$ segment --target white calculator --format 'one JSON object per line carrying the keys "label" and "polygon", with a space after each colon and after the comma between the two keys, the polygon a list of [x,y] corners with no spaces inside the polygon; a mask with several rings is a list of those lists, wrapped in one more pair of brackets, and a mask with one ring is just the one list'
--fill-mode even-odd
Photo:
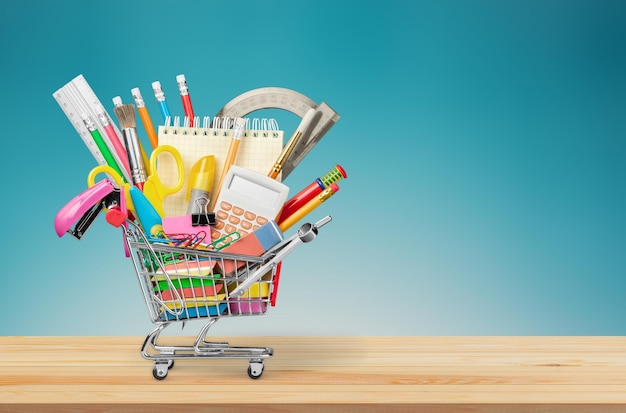
{"label": "white calculator", "polygon": [[216,220],[211,229],[211,239],[216,240],[234,232],[238,232],[243,237],[271,220],[275,219],[280,212],[288,196],[289,187],[267,176],[252,170],[238,166],[232,165],[227,172],[214,207]]}

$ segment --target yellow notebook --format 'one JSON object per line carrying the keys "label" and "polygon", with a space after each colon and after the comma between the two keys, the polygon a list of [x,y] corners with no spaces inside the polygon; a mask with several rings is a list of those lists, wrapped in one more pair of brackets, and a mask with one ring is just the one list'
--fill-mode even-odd
{"label": "yellow notebook", "polygon": [[[163,204],[165,217],[186,215],[188,202],[186,198],[188,190],[189,178],[191,168],[198,159],[208,155],[214,155],[216,166],[211,196],[217,193],[217,186],[232,138],[233,128],[221,128],[214,118],[213,127],[158,126],[158,139],[159,145],[170,145],[176,148],[180,153],[183,161],[185,173],[185,183],[182,189],[176,193],[165,197]],[[264,174],[268,174],[283,148],[284,132],[278,128],[276,121],[272,119],[255,119],[251,121],[247,119],[235,160],[234,164]],[[175,184],[177,180],[177,169],[174,159],[168,156],[160,156],[157,166],[159,176],[165,185],[170,186]]]}

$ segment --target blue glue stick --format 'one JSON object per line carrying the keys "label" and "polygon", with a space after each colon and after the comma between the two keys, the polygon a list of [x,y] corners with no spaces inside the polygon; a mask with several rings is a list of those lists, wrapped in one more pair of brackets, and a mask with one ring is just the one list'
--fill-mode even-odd
{"label": "blue glue stick", "polygon": [[144,231],[148,234],[154,237],[158,236],[163,229],[161,216],[158,213],[154,207],[141,191],[136,186],[131,186],[129,189],[130,194],[137,217],[138,220]]}

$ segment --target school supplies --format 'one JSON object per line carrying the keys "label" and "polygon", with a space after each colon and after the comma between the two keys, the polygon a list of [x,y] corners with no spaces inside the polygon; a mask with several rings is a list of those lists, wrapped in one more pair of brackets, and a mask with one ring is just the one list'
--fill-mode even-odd
{"label": "school supplies", "polygon": [[334,168],[321,178],[318,178],[286,202],[283,207],[279,216],[276,221],[279,225],[288,217],[294,213],[312,199],[333,183],[348,177],[345,171],[338,163]]}
{"label": "school supplies", "polygon": [[287,197],[289,188],[283,184],[263,174],[241,167],[233,165],[225,177],[223,185],[215,204],[216,221],[211,234],[213,239],[217,239],[235,231],[240,233],[242,237],[255,230],[275,218],[280,211]]}
{"label": "school supplies", "polygon": [[189,126],[194,128],[195,124],[194,113],[185,76],[182,74],[176,76],[176,81],[178,85],[179,91],[181,98],[185,115],[189,121]]}
{"label": "school supplies", "polygon": [[[323,133],[318,127],[331,124],[333,120],[319,120],[336,113],[323,105],[306,102],[308,112],[283,101],[278,103],[304,118],[287,144],[283,147],[283,134],[273,120],[245,119],[241,116],[215,117],[212,124],[206,116],[200,128],[200,119],[193,114],[184,76],[178,76],[186,117],[181,128],[177,117],[171,124],[169,111],[155,141],[151,135],[152,157],[148,158],[137,136],[134,105],[123,105],[119,97],[112,99],[122,131],[121,136],[130,148],[123,148],[129,161],[126,165],[102,153],[116,153],[109,126],[114,126],[97,107],[91,108],[102,125],[87,129],[94,114],[82,109],[87,106],[69,92],[60,92],[58,96],[70,120],[76,120],[75,109],[80,108],[86,122],[79,118],[83,132],[98,132],[84,143],[91,145],[99,164],[88,175],[88,188],[60,211],[55,220],[57,234],[69,232],[79,238],[100,211],[106,211],[108,223],[121,228],[127,255],[131,258],[151,321],[158,326],[145,338],[141,353],[143,357],[154,362],[153,377],[163,380],[177,358],[227,358],[248,359],[248,376],[257,380],[263,373],[264,359],[272,356],[274,350],[264,347],[234,347],[226,343],[206,342],[208,329],[221,317],[265,314],[270,304],[274,306],[283,259],[301,244],[310,242],[317,236],[319,228],[331,220],[330,215],[314,224],[304,223],[289,239],[284,239],[280,225],[275,221],[288,196],[288,188],[280,182],[286,175],[284,167],[298,154],[298,145],[310,150]],[[308,188],[303,198],[308,201],[286,217],[285,228],[310,211],[338,190],[337,181],[346,177],[339,166],[319,180],[318,188]],[[191,318],[206,318],[193,346],[158,345],[157,341],[164,328],[176,321],[184,323]],[[217,240],[211,243],[210,212],[206,210],[213,190],[220,220],[215,221]],[[184,232],[166,233],[166,222],[184,218]],[[132,92],[141,117],[145,103],[136,87]],[[167,200],[180,198],[180,205],[176,204],[175,215],[168,215]],[[111,178],[95,183],[95,175],[108,174]],[[266,106],[272,102],[252,102],[252,107]],[[289,91],[288,95],[300,99],[302,95]],[[218,186],[215,181],[223,176],[223,184]],[[154,90],[158,100],[160,84]],[[163,218],[157,210],[163,205]],[[172,156],[158,157],[166,151]],[[192,214],[181,217],[182,210]],[[76,229],[69,228],[77,220]]]}
{"label": "school supplies", "polygon": [[163,91],[161,85],[159,81],[152,82],[152,86],[154,95],[157,102],[163,118],[165,126],[170,126],[171,114]]}
{"label": "school supplies", "polygon": [[151,145],[154,150],[158,145],[158,140],[157,135],[152,122],[151,118],[147,109],[139,88],[134,88],[130,90],[135,102],[141,120],[145,130],[147,134]]}
{"label": "school supplies", "polygon": [[237,118],[233,129],[232,138],[228,150],[227,155],[221,170],[220,178],[217,185],[216,190],[216,198],[218,197],[225,177],[228,172],[230,167],[235,163],[235,160],[241,140],[241,136],[243,132],[245,121],[243,118]]}
{"label": "school supplies", "polygon": [[163,231],[162,220],[160,216],[154,207],[141,191],[135,186],[131,186],[129,191],[137,218],[144,231],[151,236],[157,236]]}
{"label": "school supplies", "polygon": [[[85,232],[93,222],[98,214],[104,206],[104,199],[116,190],[110,181],[104,180],[97,184],[84,190],[76,196],[59,210],[56,215],[54,221],[55,231],[60,238],[66,233],[73,235],[76,239],[81,239]],[[70,229],[75,223],[77,224],[74,230]]]}
{"label": "school supplies", "polygon": [[189,202],[186,213],[187,215],[207,213],[210,202],[210,195],[213,184],[215,172],[215,157],[212,155],[208,155],[199,159],[191,168],[187,194],[187,201]]}
{"label": "school supplies", "polygon": [[[222,128],[220,123],[214,118],[212,123],[216,126],[210,127],[205,121],[203,127],[159,126],[158,131],[159,145],[170,145],[176,148],[179,152],[183,161],[187,187],[189,184],[190,170],[195,163],[204,156],[213,155],[215,162],[215,170],[212,191],[216,192],[218,185],[217,180],[225,162],[234,131],[233,129]],[[262,122],[256,119],[252,119],[247,122],[242,133],[235,164],[265,175],[283,148],[283,131],[278,129],[276,122]],[[189,204],[187,200],[185,191],[180,191],[165,198],[163,203],[165,216],[185,216]],[[164,158],[160,160],[157,166],[159,175],[163,182],[170,185],[177,179],[177,167],[171,159]]]}
{"label": "school supplies", "polygon": [[315,109],[309,109],[303,117],[298,127],[281,152],[275,163],[269,172],[268,176],[275,180],[281,171],[285,163],[295,148],[302,136],[303,132],[307,130],[312,122],[316,113]]}
{"label": "school supplies", "polygon": [[[269,221],[261,227],[242,237],[237,241],[219,251],[226,253],[241,254],[251,256],[259,256],[283,240],[283,235],[275,221]],[[224,260],[222,269],[224,275],[231,275],[236,268],[241,268],[243,261],[236,265],[233,260]]]}
{"label": "school supplies", "polygon": [[[146,197],[154,207],[161,217],[164,217],[163,202],[166,196],[176,193],[182,188],[185,180],[185,172],[183,166],[182,159],[179,152],[173,147],[169,145],[161,145],[154,149],[150,157],[150,170],[155,172],[148,175],[143,187],[143,192]],[[164,184],[159,177],[157,169],[157,160],[162,153],[167,153],[172,158],[177,168],[178,179],[174,185],[169,186]]]}
{"label": "school supplies", "polygon": [[86,114],[82,114],[83,120],[87,129],[90,133],[94,140],[100,152],[103,156],[105,160],[107,165],[114,169],[120,176],[123,176],[123,173],[108,147],[107,147],[101,134],[96,128],[95,123],[91,117]]}
{"label": "school supplies", "polygon": [[284,219],[282,221],[279,225],[280,230],[284,232],[288,230],[292,226],[300,220],[306,215],[312,211],[328,199],[338,191],[339,191],[339,186],[335,183],[333,183],[318,195],[309,201],[303,206],[290,215]]}
{"label": "school supplies", "polygon": [[[95,121],[96,130],[106,130],[99,114],[103,113],[110,118],[97,96],[82,74],[76,77],[55,92],[54,91],[53,96],[82,139],[85,144],[99,165],[108,165],[104,157],[86,126],[81,115],[85,114]],[[117,152],[112,153],[118,165],[125,165]],[[123,175],[126,180],[130,182],[131,178],[129,172],[123,169]],[[117,137],[121,136],[119,129],[114,125],[112,125]],[[112,144],[108,141],[108,137],[103,137],[108,148],[112,148]]]}
{"label": "school supplies", "polygon": [[123,140],[127,153],[131,170],[132,183],[142,190],[147,177],[146,167],[141,152],[139,139],[136,128],[135,106],[131,104],[124,104],[113,108],[122,129]]}
{"label": "school supplies", "polygon": [[98,112],[98,118],[103,126],[107,137],[112,144],[116,154],[122,163],[118,165],[120,168],[124,168],[124,175],[121,174],[122,177],[126,176],[130,176],[130,168],[128,158],[125,147],[123,145],[120,140],[112,122],[105,110],[102,107]]}
{"label": "school supplies", "polygon": [[250,90],[236,97],[226,104],[215,116],[220,117],[244,117],[258,110],[267,109],[282,109],[293,113],[303,118],[307,111],[312,108],[316,111],[315,121],[305,130],[297,145],[283,166],[282,171],[283,181],[320,140],[331,127],[339,120],[340,116],[327,104],[323,102],[318,105],[310,98],[296,91],[284,88],[274,87],[267,87]]}

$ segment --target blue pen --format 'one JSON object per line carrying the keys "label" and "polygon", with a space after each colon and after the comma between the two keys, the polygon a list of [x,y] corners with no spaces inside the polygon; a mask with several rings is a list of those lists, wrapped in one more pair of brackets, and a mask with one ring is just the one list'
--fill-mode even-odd
{"label": "blue pen", "polygon": [[154,93],[155,97],[157,101],[166,126],[171,126],[170,124],[172,117],[163,91],[161,85],[159,81],[152,82],[152,86]]}

